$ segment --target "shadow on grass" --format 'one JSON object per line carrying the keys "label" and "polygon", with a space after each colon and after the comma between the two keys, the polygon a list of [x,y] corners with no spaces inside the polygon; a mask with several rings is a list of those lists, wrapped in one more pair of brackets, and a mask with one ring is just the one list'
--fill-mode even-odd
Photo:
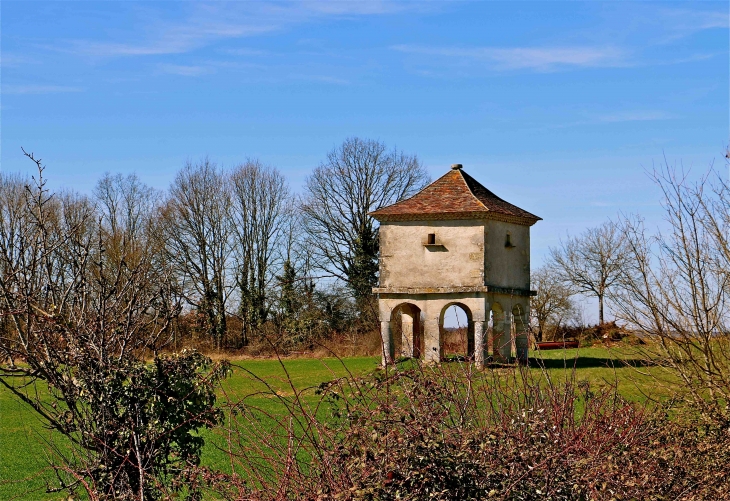
{"label": "shadow on grass", "polygon": [[[616,369],[624,367],[655,367],[663,365],[655,361],[638,358],[623,358],[601,357],[581,356],[577,357],[555,358],[548,358],[530,357],[528,360],[528,366],[534,368],[554,369],[569,368],[583,369],[584,368],[605,368]],[[505,368],[514,367],[519,364],[515,361],[505,363],[497,362],[490,355],[485,361],[485,368]],[[473,363],[473,358],[460,355],[452,355],[444,357],[441,364],[464,363]],[[413,363],[415,359],[401,357],[395,361],[399,365],[406,363]]]}
{"label": "shadow on grass", "polygon": [[570,368],[611,368],[634,367],[650,367],[659,365],[655,362],[650,360],[635,358],[622,359],[602,357],[591,357],[579,356],[579,357],[559,359],[529,358],[529,367],[539,367],[547,369]]}

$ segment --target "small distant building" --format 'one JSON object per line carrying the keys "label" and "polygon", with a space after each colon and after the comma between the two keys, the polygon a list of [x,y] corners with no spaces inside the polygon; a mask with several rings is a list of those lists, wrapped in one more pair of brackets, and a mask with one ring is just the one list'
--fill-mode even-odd
{"label": "small distant building", "polygon": [[512,359],[513,344],[518,359],[526,362],[528,346],[529,297],[535,293],[530,290],[530,229],[540,218],[501,199],[465,172],[460,164],[454,164],[446,174],[412,197],[370,213],[380,224],[380,284],[372,291],[379,295],[379,310],[383,348],[383,364],[391,363],[395,355],[390,320],[401,317],[401,356],[422,357],[429,363],[443,360],[443,322],[446,309],[457,304],[467,313],[467,352],[481,368],[488,354],[486,335],[491,317],[492,323],[494,360],[505,361]]}

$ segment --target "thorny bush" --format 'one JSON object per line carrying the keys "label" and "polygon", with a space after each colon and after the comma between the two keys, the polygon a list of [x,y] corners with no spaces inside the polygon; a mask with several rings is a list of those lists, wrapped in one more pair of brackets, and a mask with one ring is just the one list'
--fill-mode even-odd
{"label": "thorny bush", "polygon": [[245,400],[231,407],[228,449],[232,470],[228,473],[204,471],[205,478],[217,495],[230,500],[385,500],[550,499],[554,500],[633,499],[725,499],[730,491],[727,481],[730,435],[699,430],[696,426],[668,422],[666,414],[648,410],[620,399],[613,387],[592,388],[586,381],[576,381],[574,372],[561,383],[527,369],[492,369],[477,373],[469,365],[447,364],[437,367],[395,368],[359,378],[350,376],[318,387],[319,400],[291,388],[293,397],[286,397],[272,388],[271,398],[278,398],[287,411],[278,416],[254,407]]}

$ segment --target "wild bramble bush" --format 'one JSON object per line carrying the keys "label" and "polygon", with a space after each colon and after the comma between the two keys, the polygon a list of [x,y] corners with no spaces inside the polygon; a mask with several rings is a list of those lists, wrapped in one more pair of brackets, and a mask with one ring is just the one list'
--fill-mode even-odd
{"label": "wild bramble bush", "polygon": [[699,433],[699,428],[669,421],[665,415],[625,401],[611,387],[593,388],[572,378],[559,384],[523,369],[496,369],[476,373],[469,365],[445,364],[439,367],[393,368],[360,378],[350,377],[324,384],[317,390],[321,398],[309,404],[304,393],[295,391],[292,397],[277,397],[288,410],[282,418],[239,403],[233,425],[226,431],[238,430],[228,449],[236,474],[206,471],[208,485],[226,500],[421,500],[508,499],[512,500],[693,499],[725,499],[730,491],[723,475],[729,474],[730,436]]}

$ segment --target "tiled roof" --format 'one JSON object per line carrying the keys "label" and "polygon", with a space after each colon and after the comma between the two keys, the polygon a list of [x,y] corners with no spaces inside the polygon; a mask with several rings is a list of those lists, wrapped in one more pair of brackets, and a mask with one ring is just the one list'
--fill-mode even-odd
{"label": "tiled roof", "polygon": [[515,206],[498,197],[462,170],[460,165],[455,165],[449,172],[413,196],[409,198],[370,213],[375,218],[381,221],[490,218],[527,225],[532,225],[541,218]]}

